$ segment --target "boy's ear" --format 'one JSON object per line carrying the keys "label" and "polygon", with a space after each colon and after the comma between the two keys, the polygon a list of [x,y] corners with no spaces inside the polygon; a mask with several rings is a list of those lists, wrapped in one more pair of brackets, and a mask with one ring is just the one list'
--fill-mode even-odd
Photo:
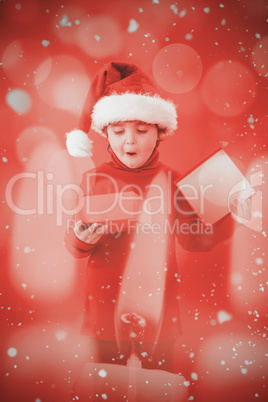
{"label": "boy's ear", "polygon": [[158,128],[158,139],[159,141],[163,141],[165,136],[166,136],[166,129],[160,128]]}

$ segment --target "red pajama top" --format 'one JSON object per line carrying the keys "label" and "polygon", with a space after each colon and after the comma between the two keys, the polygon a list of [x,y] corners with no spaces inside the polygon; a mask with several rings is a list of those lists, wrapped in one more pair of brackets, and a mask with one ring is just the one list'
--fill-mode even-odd
{"label": "red pajama top", "polygon": [[[124,190],[133,191],[144,198],[149,197],[155,201],[155,207],[154,212],[151,216],[151,225],[144,226],[144,231],[142,222],[137,229],[131,225],[132,230],[126,230],[120,233],[105,233],[95,246],[87,244],[77,238],[72,229],[66,231],[65,241],[66,247],[75,258],[88,258],[84,317],[82,329],[82,333],[104,340],[128,340],[130,335],[128,324],[124,324],[127,329],[117,333],[116,328],[120,318],[116,315],[118,299],[125,293],[126,303],[131,303],[133,298],[133,306],[138,305],[137,315],[145,318],[149,325],[145,327],[141,340],[148,343],[157,342],[165,342],[175,340],[180,333],[179,300],[179,287],[180,277],[176,261],[175,248],[176,239],[183,248],[192,251],[209,251],[219,242],[231,236],[232,232],[232,220],[230,215],[218,223],[208,230],[198,219],[188,203],[178,191],[174,183],[179,178],[180,174],[159,161],[159,154],[156,148],[151,157],[142,167],[135,169],[130,169],[120,162],[111,150],[111,161],[84,173],[81,186],[84,195],[103,195]],[[130,259],[136,263],[135,269],[140,277],[139,286],[128,283],[128,266]],[[155,323],[150,328],[150,315],[153,321],[157,317],[161,317],[157,325],[159,330],[156,335]],[[157,296],[162,298],[162,312],[158,314],[155,310],[160,309]],[[129,313],[136,313],[134,306]],[[127,294],[123,289],[126,283]],[[161,281],[161,276],[165,276],[165,280]],[[153,292],[157,293],[154,300]]]}

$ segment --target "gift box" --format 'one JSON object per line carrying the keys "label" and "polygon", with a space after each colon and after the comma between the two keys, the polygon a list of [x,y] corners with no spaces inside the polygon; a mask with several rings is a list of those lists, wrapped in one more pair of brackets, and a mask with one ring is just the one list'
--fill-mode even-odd
{"label": "gift box", "polygon": [[246,199],[254,194],[255,191],[228,155],[220,148],[212,155],[189,172],[182,178],[175,182],[177,187],[192,207],[201,220],[210,224],[214,224],[220,220],[230,212],[229,206],[234,198],[241,198]]}
{"label": "gift box", "polygon": [[72,389],[72,401],[95,401],[106,400],[112,402],[126,401],[131,402],[180,402],[187,401],[188,395],[187,383],[184,377],[180,375],[161,370],[152,370],[115,364],[93,363],[86,363]]}
{"label": "gift box", "polygon": [[[141,216],[143,203],[144,202],[143,198],[132,191],[128,192],[110,193],[103,195],[94,195],[79,197],[78,207],[75,214],[76,221],[81,220],[87,227],[94,223],[106,224],[108,226],[107,231],[111,233],[126,231],[131,231],[135,229],[135,224]],[[146,219],[150,220],[150,215]]]}

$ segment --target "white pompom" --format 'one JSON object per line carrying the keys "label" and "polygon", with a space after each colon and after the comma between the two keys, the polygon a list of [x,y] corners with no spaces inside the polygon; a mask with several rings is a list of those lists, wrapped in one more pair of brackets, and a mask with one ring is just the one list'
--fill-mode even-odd
{"label": "white pompom", "polygon": [[92,145],[93,141],[89,139],[88,135],[84,132],[81,130],[75,129],[68,133],[66,133],[67,137],[66,144],[69,154],[75,157],[92,157],[92,152],[91,152],[93,147]]}

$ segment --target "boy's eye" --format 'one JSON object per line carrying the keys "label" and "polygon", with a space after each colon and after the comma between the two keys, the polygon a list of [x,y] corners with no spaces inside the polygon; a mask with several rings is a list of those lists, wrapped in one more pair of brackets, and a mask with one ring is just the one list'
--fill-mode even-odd
{"label": "boy's eye", "polygon": [[124,132],[124,130],[117,130],[119,129],[113,131],[115,132],[113,133],[118,134],[123,134]]}
{"label": "boy's eye", "polygon": [[146,133],[148,131],[147,127],[138,127],[137,130],[137,132],[142,133]]}

